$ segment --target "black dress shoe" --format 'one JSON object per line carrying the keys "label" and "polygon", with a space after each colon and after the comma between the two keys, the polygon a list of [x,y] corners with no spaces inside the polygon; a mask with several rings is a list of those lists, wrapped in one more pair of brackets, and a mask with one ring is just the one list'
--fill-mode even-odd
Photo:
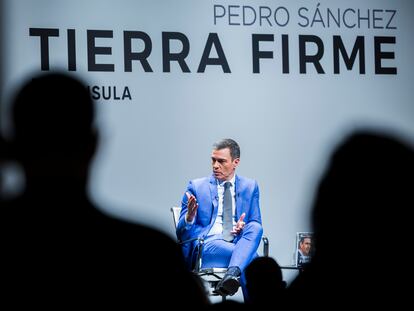
{"label": "black dress shoe", "polygon": [[222,296],[229,295],[233,295],[237,292],[240,285],[239,277],[241,273],[239,268],[237,267],[230,267],[224,276],[219,282],[216,287],[214,292]]}

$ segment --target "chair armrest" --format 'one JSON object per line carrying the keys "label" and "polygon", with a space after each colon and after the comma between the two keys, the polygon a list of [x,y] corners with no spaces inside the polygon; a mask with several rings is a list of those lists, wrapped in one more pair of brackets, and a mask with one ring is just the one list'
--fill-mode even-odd
{"label": "chair armrest", "polygon": [[269,241],[267,237],[266,236],[262,236],[263,246],[263,255],[264,257],[268,257],[269,255]]}
{"label": "chair armrest", "polygon": [[187,239],[189,240],[179,241],[178,244],[183,245],[181,244],[186,244],[190,242],[192,242],[198,240],[199,242],[203,241],[204,243],[204,238],[198,237],[194,237],[196,238]]}
{"label": "chair armrest", "polygon": [[195,265],[193,271],[193,272],[197,273],[200,271],[202,264],[202,254],[204,246],[204,238],[200,237],[196,237],[186,240],[177,242],[180,245],[186,244],[194,241],[198,241],[197,248],[198,248],[197,255],[195,261]]}

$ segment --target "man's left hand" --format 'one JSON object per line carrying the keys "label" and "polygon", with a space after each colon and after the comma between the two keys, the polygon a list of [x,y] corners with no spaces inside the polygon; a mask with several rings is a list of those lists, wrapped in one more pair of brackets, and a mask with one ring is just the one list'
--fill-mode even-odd
{"label": "man's left hand", "polygon": [[244,219],[245,217],[245,213],[243,213],[240,217],[235,226],[231,232],[233,234],[238,235],[243,229],[245,225]]}

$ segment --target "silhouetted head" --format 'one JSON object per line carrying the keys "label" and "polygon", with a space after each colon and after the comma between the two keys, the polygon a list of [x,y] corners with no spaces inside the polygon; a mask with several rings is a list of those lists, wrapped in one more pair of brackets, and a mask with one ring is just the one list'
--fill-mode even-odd
{"label": "silhouetted head", "polygon": [[283,280],[282,270],[276,260],[270,257],[256,257],[245,269],[246,286],[248,293],[250,302],[254,304],[262,304],[270,302],[268,301],[273,301],[278,297],[280,297],[280,291],[284,290],[287,284]]}
{"label": "silhouetted head", "polygon": [[[408,146],[391,135],[371,132],[357,132],[343,141],[334,153],[318,191],[314,205],[313,217],[317,257],[324,260],[324,264],[338,265],[342,263],[355,267],[362,263],[369,262],[371,267],[381,260],[391,264],[400,260],[398,254],[403,248],[398,249],[409,234],[408,212],[414,205],[413,193],[414,177],[414,151]],[[337,245],[340,237],[341,245]]]}
{"label": "silhouetted head", "polygon": [[27,82],[17,94],[12,109],[14,128],[14,149],[17,157],[22,163],[29,174],[59,174],[65,171],[64,175],[72,171],[75,175],[88,163],[95,150],[96,144],[96,135],[93,125],[95,111],[94,106],[86,86],[76,79],[68,75],[57,73],[50,73],[37,76]]}
{"label": "silhouetted head", "polygon": [[397,267],[404,267],[409,261],[408,251],[405,251],[407,238],[411,236],[411,210],[414,205],[413,187],[414,183],[414,150],[393,135],[368,131],[358,131],[343,140],[333,154],[315,197],[313,213],[315,252],[311,263],[291,284],[290,289],[299,290],[304,299],[310,299],[320,307],[332,305],[332,301],[339,301],[343,307],[353,308],[356,304],[365,306],[388,303],[395,304],[403,300],[405,304],[412,298],[404,290],[406,282],[413,278],[410,269],[402,271]]}

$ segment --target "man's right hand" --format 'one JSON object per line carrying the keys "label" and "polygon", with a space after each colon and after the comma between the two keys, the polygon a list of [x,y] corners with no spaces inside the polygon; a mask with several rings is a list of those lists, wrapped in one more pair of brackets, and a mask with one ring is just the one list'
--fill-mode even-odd
{"label": "man's right hand", "polygon": [[187,208],[186,221],[188,222],[192,222],[194,219],[198,208],[198,204],[195,196],[191,194],[188,192],[186,192],[187,200]]}

